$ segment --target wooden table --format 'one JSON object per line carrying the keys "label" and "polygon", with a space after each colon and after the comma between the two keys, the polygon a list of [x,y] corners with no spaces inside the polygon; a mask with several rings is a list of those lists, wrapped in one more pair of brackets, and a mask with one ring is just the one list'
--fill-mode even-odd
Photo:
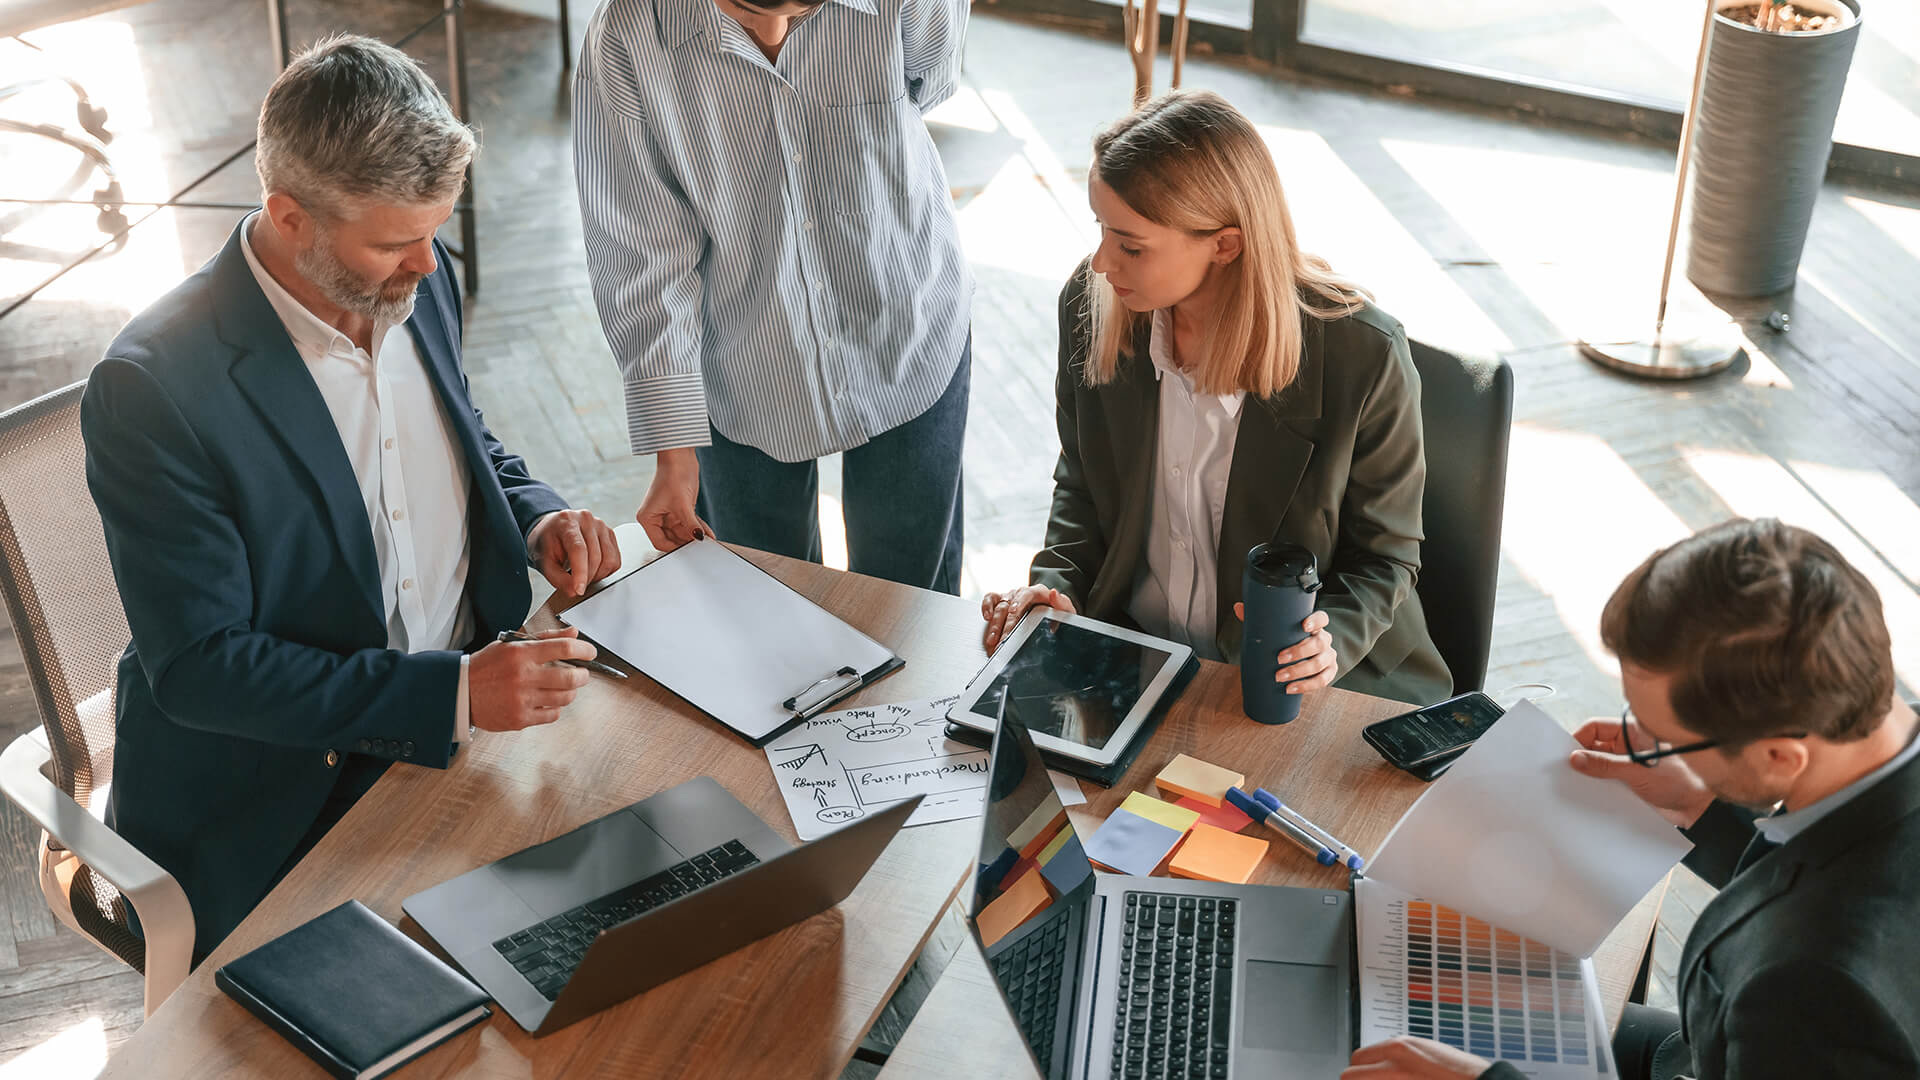
{"label": "wooden table", "polygon": [[[1207,662],[1150,741],[1125,781],[1106,791],[1088,785],[1088,804],[1068,810],[1078,831],[1087,836],[1133,790],[1155,794],[1152,777],[1179,752],[1244,772],[1249,783],[1282,792],[1290,805],[1363,853],[1373,853],[1426,785],[1386,764],[1359,737],[1365,724],[1405,711],[1406,705],[1333,689],[1307,697],[1297,721],[1279,728],[1259,725],[1243,717],[1237,668]],[[1038,1076],[976,944],[970,939],[961,946],[891,1056],[881,1075],[888,1080],[988,1077],[1021,1080]],[[1595,964],[1603,1002],[1616,1025],[1650,937],[1665,881],[1649,892],[1596,953]],[[1347,885],[1346,870],[1323,867],[1277,838],[1252,881],[1256,883],[1342,889]]]}
{"label": "wooden table", "polygon": [[[424,942],[426,936],[400,912],[404,897],[693,777],[710,774],[790,841],[797,840],[763,752],[693,711],[650,680],[595,677],[556,724],[516,734],[481,734],[445,772],[396,765],[115,1055],[102,1076],[135,1080],[234,1076],[325,1077],[325,1072],[213,986],[214,968],[350,898],[356,898]],[[411,1080],[433,1077],[837,1077],[910,965],[961,881],[977,844],[978,820],[963,820],[903,830],[854,893],[837,907],[569,1028],[535,1041],[497,1009],[491,1021],[456,1037],[395,1074]],[[984,661],[977,604],[760,553],[743,552],[803,593],[896,650],[909,664],[854,699],[877,702],[941,696],[965,684]]]}

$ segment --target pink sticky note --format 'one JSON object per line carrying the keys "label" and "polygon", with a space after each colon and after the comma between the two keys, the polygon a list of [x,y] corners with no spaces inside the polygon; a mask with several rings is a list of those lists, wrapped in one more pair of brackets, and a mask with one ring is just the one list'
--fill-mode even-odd
{"label": "pink sticky note", "polygon": [[1210,805],[1189,795],[1178,800],[1175,805],[1192,810],[1200,814],[1199,822],[1230,832],[1238,832],[1251,823],[1252,819],[1230,803],[1224,803],[1218,806]]}

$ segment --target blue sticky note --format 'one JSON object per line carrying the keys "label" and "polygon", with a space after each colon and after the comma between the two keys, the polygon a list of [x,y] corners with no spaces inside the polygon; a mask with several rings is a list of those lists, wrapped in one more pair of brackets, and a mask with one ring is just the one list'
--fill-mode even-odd
{"label": "blue sticky note", "polygon": [[1124,810],[1115,810],[1085,844],[1085,853],[1093,861],[1122,873],[1137,876],[1148,876],[1165,860],[1184,835],[1179,831]]}
{"label": "blue sticky note", "polygon": [[1040,868],[1043,875],[1058,895],[1064,895],[1092,875],[1092,869],[1078,836],[1072,836]]}

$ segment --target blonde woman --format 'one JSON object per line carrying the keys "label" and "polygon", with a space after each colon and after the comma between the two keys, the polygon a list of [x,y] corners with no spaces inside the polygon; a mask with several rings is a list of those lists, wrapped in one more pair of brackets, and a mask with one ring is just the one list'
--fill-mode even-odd
{"label": "blonde woman", "polygon": [[1056,387],[1061,453],[1045,545],[1031,564],[1031,585],[984,598],[985,645],[993,650],[1032,605],[1043,604],[1141,628],[1191,645],[1203,657],[1239,661],[1241,577],[1247,550],[1277,537],[1314,551],[1324,583],[1304,642],[1280,653],[1277,677],[1297,693],[1334,685],[1419,704],[1449,696],[1451,678],[1429,635],[1414,584],[1419,570],[1425,464],[1417,376],[1402,327],[1318,257],[1300,251],[1271,153],[1248,119],[1213,92],[1181,91],[1151,102],[1098,136],[1088,189],[1102,239],[1059,297],[1060,355]]}

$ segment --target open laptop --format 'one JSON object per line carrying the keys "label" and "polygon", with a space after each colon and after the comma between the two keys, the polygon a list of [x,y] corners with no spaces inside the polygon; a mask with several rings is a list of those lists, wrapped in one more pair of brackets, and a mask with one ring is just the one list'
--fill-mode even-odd
{"label": "open laptop", "polygon": [[[1005,715],[994,739],[970,924],[1040,1071],[1049,1080],[1332,1077],[1345,1066],[1354,1043],[1356,1013],[1351,898],[1348,892],[1095,874],[1053,788],[1028,730],[1015,716]],[[990,905],[1015,889],[1026,874],[1040,874],[1050,901],[1016,922]],[[1013,900],[1035,897],[1031,882]]]}
{"label": "open laptop", "polygon": [[921,801],[917,796],[795,849],[711,778],[703,777],[676,786],[568,832],[406,898],[402,907],[523,1029],[544,1036],[832,906],[849,894]]}

